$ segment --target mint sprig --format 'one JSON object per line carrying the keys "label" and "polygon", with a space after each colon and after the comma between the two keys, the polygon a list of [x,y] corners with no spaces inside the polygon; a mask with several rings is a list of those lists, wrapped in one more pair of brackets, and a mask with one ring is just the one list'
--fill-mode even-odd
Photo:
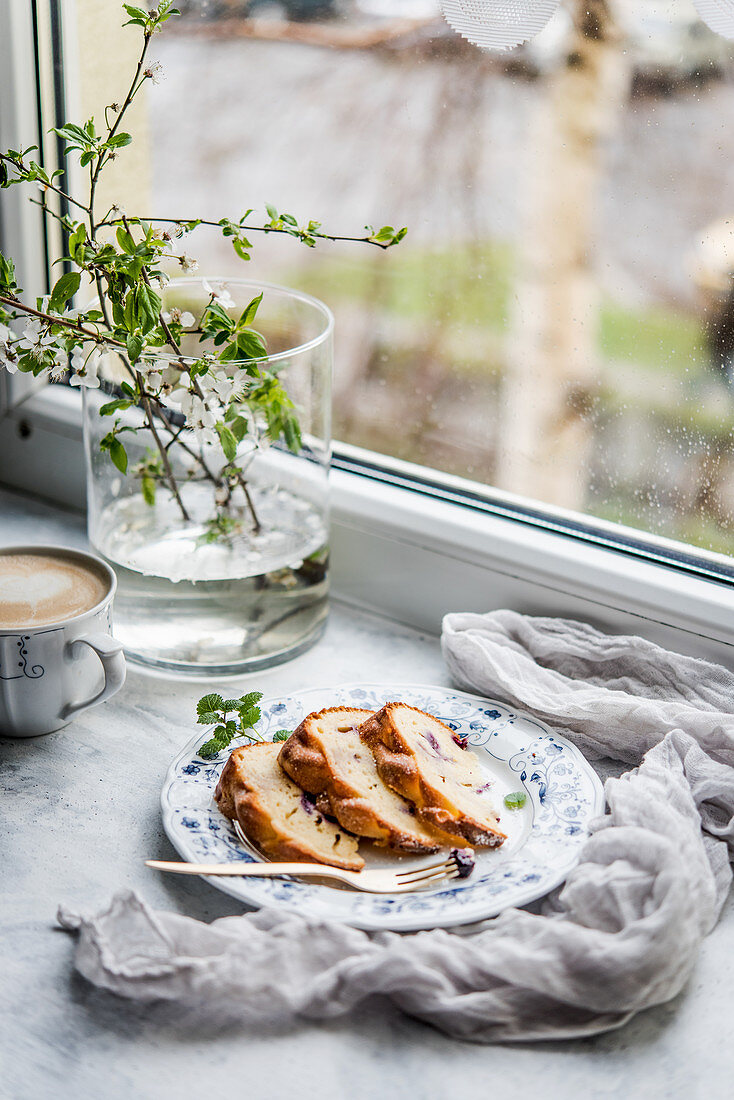
{"label": "mint sprig", "polygon": [[197,723],[215,727],[210,738],[202,744],[199,750],[199,756],[205,759],[210,759],[229,746],[234,738],[243,737],[252,742],[260,742],[264,740],[254,728],[261,717],[261,710],[258,704],[264,693],[255,691],[246,694],[239,698],[225,700],[220,694],[211,693],[204,696],[197,702]]}

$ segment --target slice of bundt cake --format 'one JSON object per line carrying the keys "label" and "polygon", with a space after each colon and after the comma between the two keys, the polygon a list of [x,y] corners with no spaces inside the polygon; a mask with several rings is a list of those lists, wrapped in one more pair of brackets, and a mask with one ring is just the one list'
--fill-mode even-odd
{"label": "slice of bundt cake", "polygon": [[498,828],[498,818],[488,801],[484,790],[486,784],[476,756],[465,748],[449,727],[434,717],[404,703],[389,703],[364,722],[359,733],[374,755],[378,773],[388,786],[415,804],[417,816],[427,825],[455,831],[474,845],[498,846],[506,837]]}
{"label": "slice of bundt cake", "polygon": [[357,839],[326,819],[304,792],[290,780],[277,763],[281,744],[267,742],[243,746],[233,751],[222,772],[214,796],[221,812],[228,818],[238,820],[247,837],[266,855],[275,860],[318,862],[357,872],[364,867],[364,860],[359,856]]}
{"label": "slice of bundt cake", "polygon": [[441,833],[418,820],[413,806],[384,784],[378,774],[374,755],[359,733],[359,725],[372,716],[371,711],[342,707],[334,707],[309,714],[282,747],[279,758],[280,765],[299,786],[314,796],[319,807],[334,816],[344,828],[359,835],[372,838],[378,845],[416,852],[435,852],[440,846],[457,844],[457,834]]}

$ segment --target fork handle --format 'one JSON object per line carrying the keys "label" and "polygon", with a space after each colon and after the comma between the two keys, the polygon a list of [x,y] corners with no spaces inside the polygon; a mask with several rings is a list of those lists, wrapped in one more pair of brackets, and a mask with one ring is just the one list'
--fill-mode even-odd
{"label": "fork handle", "polygon": [[286,875],[329,877],[349,881],[348,876],[354,873],[323,864],[290,863],[265,864],[240,862],[228,864],[198,864],[185,862],[148,860],[144,864],[154,869],[182,874],[216,876],[243,877],[278,877]]}

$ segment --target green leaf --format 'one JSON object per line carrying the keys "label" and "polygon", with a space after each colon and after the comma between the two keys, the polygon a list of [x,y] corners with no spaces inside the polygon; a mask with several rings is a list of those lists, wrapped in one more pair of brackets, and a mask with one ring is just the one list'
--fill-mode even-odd
{"label": "green leaf", "polygon": [[278,730],[273,734],[272,741],[275,742],[283,742],[288,740],[291,735],[291,731],[285,730]]}
{"label": "green leaf", "polygon": [[61,276],[54,286],[49,302],[49,309],[53,311],[58,311],[62,310],[66,302],[72,298],[79,289],[81,278],[79,272],[71,272]]}
{"label": "green leaf", "polygon": [[200,746],[198,754],[205,759],[209,759],[215,756],[229,745],[231,738],[227,736],[224,726],[219,726],[214,732],[214,736]]}
{"label": "green leaf", "polygon": [[233,319],[229,316],[221,305],[215,300],[210,303],[206,308],[202,317],[201,322],[202,331],[205,336],[210,336],[220,332],[231,333],[235,327]]}
{"label": "green leaf", "polygon": [[197,704],[197,714],[201,715],[206,712],[219,711],[223,709],[223,699],[221,695],[216,693],[211,693],[200,698]]}
{"label": "green leaf", "polygon": [[83,246],[86,239],[86,230],[83,224],[79,223],[76,228],[71,234],[68,243],[69,251],[72,258],[76,260],[79,259],[83,262]]}
{"label": "green leaf", "polygon": [[246,694],[238,700],[237,709],[241,712],[244,710],[248,710],[256,705],[263,697],[263,693],[259,691],[254,691]]}
{"label": "green leaf", "polygon": [[148,22],[148,13],[142,9],[128,4],[122,4],[130,19],[123,25],[126,26],[132,24],[147,28]]}
{"label": "green leaf", "polygon": [[212,725],[221,721],[221,714],[217,711],[211,710],[213,711],[204,711],[198,715],[197,720],[198,724]]}
{"label": "green leaf", "polygon": [[132,136],[128,133],[120,132],[115,135],[106,142],[107,147],[117,148],[124,147],[132,143]]}
{"label": "green leaf", "polygon": [[116,399],[102,406],[99,411],[100,415],[105,416],[111,415],[116,411],[129,408],[131,405],[131,401],[124,399]]}
{"label": "green leaf", "polygon": [[286,444],[291,452],[295,454],[299,453],[302,447],[302,441],[300,427],[295,417],[290,417],[285,420],[283,427],[283,434]]}
{"label": "green leaf", "polygon": [[407,233],[407,228],[403,227],[397,231],[390,225],[381,227],[377,232],[370,226],[366,227],[368,231],[370,240],[383,245],[389,247],[398,243],[404,238]]}
{"label": "green leaf", "polygon": [[262,291],[257,297],[253,298],[242,313],[238,322],[238,326],[247,326],[251,325],[255,318],[263,297]]}
{"label": "green leaf", "polygon": [[88,143],[88,136],[85,130],[78,126],[72,123],[66,123],[63,127],[55,128],[51,131],[65,140],[70,143],[72,147],[85,147]]}
{"label": "green leaf", "polygon": [[123,445],[116,437],[110,444],[110,457],[115,466],[119,469],[121,473],[126,474],[128,465],[128,458],[127,453]]}
{"label": "green leaf", "polygon": [[225,699],[223,705],[223,710],[226,712],[239,711],[241,703],[241,699]]}
{"label": "green leaf", "polygon": [[152,289],[143,282],[136,287],[136,302],[138,307],[140,323],[143,333],[147,333],[158,324],[162,304],[161,299]]}
{"label": "green leaf", "polygon": [[521,791],[518,791],[507,794],[504,798],[504,804],[508,809],[513,810],[521,809],[527,803],[527,796],[525,792]]}
{"label": "green leaf", "polygon": [[141,492],[145,503],[151,507],[155,505],[156,484],[154,479],[148,476],[144,476],[141,481]]}
{"label": "green leaf", "polygon": [[134,239],[128,230],[122,226],[119,226],[116,232],[116,238],[121,249],[127,254],[132,255],[135,253],[136,247]]}
{"label": "green leaf", "polygon": [[229,427],[236,440],[241,443],[248,431],[248,423],[246,419],[239,415],[235,415],[234,419],[230,420]]}
{"label": "green leaf", "polygon": [[126,347],[128,356],[132,362],[137,361],[142,352],[145,342],[142,336],[134,334],[128,334],[126,338]]}
{"label": "green leaf", "polygon": [[237,448],[237,440],[233,433],[224,423],[219,422],[215,425],[218,433],[224,454],[228,461],[233,461],[236,456]]}
{"label": "green leaf", "polygon": [[13,261],[5,257],[0,252],[0,291],[5,292],[14,292],[16,288],[16,276]]}
{"label": "green leaf", "polygon": [[274,221],[278,220],[279,215],[277,210],[272,204],[266,203],[266,210],[270,218]]}
{"label": "green leaf", "polygon": [[240,711],[240,720],[243,727],[254,727],[261,717],[261,711],[259,707],[252,707],[250,710]]}
{"label": "green leaf", "polygon": [[246,359],[257,359],[267,357],[267,347],[263,337],[254,330],[248,329],[243,332],[236,333],[236,351],[239,358]]}

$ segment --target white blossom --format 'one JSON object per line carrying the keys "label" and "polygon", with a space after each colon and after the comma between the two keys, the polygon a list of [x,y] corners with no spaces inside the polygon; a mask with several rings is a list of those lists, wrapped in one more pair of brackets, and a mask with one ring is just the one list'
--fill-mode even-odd
{"label": "white blossom", "polygon": [[[213,427],[203,423],[198,422],[194,426],[194,431],[199,442],[203,445],[217,445],[219,442],[219,438]],[[213,416],[211,421],[215,423]],[[211,416],[211,414],[206,415]]]}
{"label": "white blossom", "polygon": [[212,384],[212,389],[223,404],[227,404],[234,397],[240,396],[240,389],[236,381],[226,375],[221,375],[214,378]]}
{"label": "white blossom", "polygon": [[11,331],[7,325],[0,323],[0,366],[4,367],[9,374],[15,374],[17,371],[17,354],[14,349],[14,346],[10,343]]}
{"label": "white blossom", "polygon": [[180,368],[172,367],[168,366],[160,372],[162,377],[161,388],[165,394],[171,394],[174,389],[179,385],[181,377],[181,372]]}
{"label": "white blossom", "polygon": [[164,381],[172,386],[172,391],[170,395],[170,402],[179,406],[184,413],[189,406],[189,400],[194,394],[190,376],[187,371],[177,367],[168,367],[163,373]]}
{"label": "white blossom", "polygon": [[136,365],[136,369],[138,369],[145,375],[149,377],[154,373],[162,373],[166,368],[166,359],[159,359],[149,358],[143,360]]}
{"label": "white blossom", "polygon": [[27,322],[23,331],[23,335],[17,346],[20,351],[27,351],[36,359],[42,359],[46,349],[56,345],[56,338],[48,332],[46,323],[41,318],[33,318]]}
{"label": "white blossom", "polygon": [[154,85],[158,85],[163,77],[163,69],[162,65],[159,61],[155,61],[144,71],[144,75],[151,80]]}
{"label": "white blossom", "polygon": [[68,353],[60,347],[56,353],[53,365],[50,367],[49,374],[51,380],[56,381],[62,380],[68,369]]}
{"label": "white blossom", "polygon": [[196,396],[194,408],[187,418],[187,424],[192,427],[200,443],[212,445],[218,443],[218,436],[215,430],[216,419],[213,413],[207,409],[201,399]]}
{"label": "white blossom", "polygon": [[206,280],[202,280],[202,285],[205,292],[221,306],[226,309],[234,308],[236,303],[229,292],[224,283],[212,285]]}
{"label": "white blossom", "polygon": [[198,261],[184,252],[179,258],[179,263],[182,269],[187,272],[194,271],[198,268]]}
{"label": "white blossom", "polygon": [[81,347],[74,348],[71,364],[73,373],[70,382],[71,386],[84,386],[88,388],[97,388],[101,385],[97,375],[101,358],[101,351],[95,344],[86,343]]}
{"label": "white blossom", "polygon": [[194,400],[200,400],[188,387],[185,375],[181,375],[180,381],[181,385],[170,393],[169,402],[179,407],[184,416],[188,417],[194,407],[193,404]]}
{"label": "white blossom", "polygon": [[188,311],[183,311],[177,307],[172,307],[171,310],[162,313],[163,320],[167,323],[172,322],[176,324],[180,324],[183,328],[191,328],[195,323],[195,318],[193,314]]}
{"label": "white blossom", "polygon": [[169,398],[170,403],[178,405],[185,417],[187,426],[195,432],[200,443],[205,444],[214,444],[218,442],[218,436],[215,430],[216,419],[214,415],[208,408],[204,400],[196,393],[187,388],[180,388],[173,391]]}

